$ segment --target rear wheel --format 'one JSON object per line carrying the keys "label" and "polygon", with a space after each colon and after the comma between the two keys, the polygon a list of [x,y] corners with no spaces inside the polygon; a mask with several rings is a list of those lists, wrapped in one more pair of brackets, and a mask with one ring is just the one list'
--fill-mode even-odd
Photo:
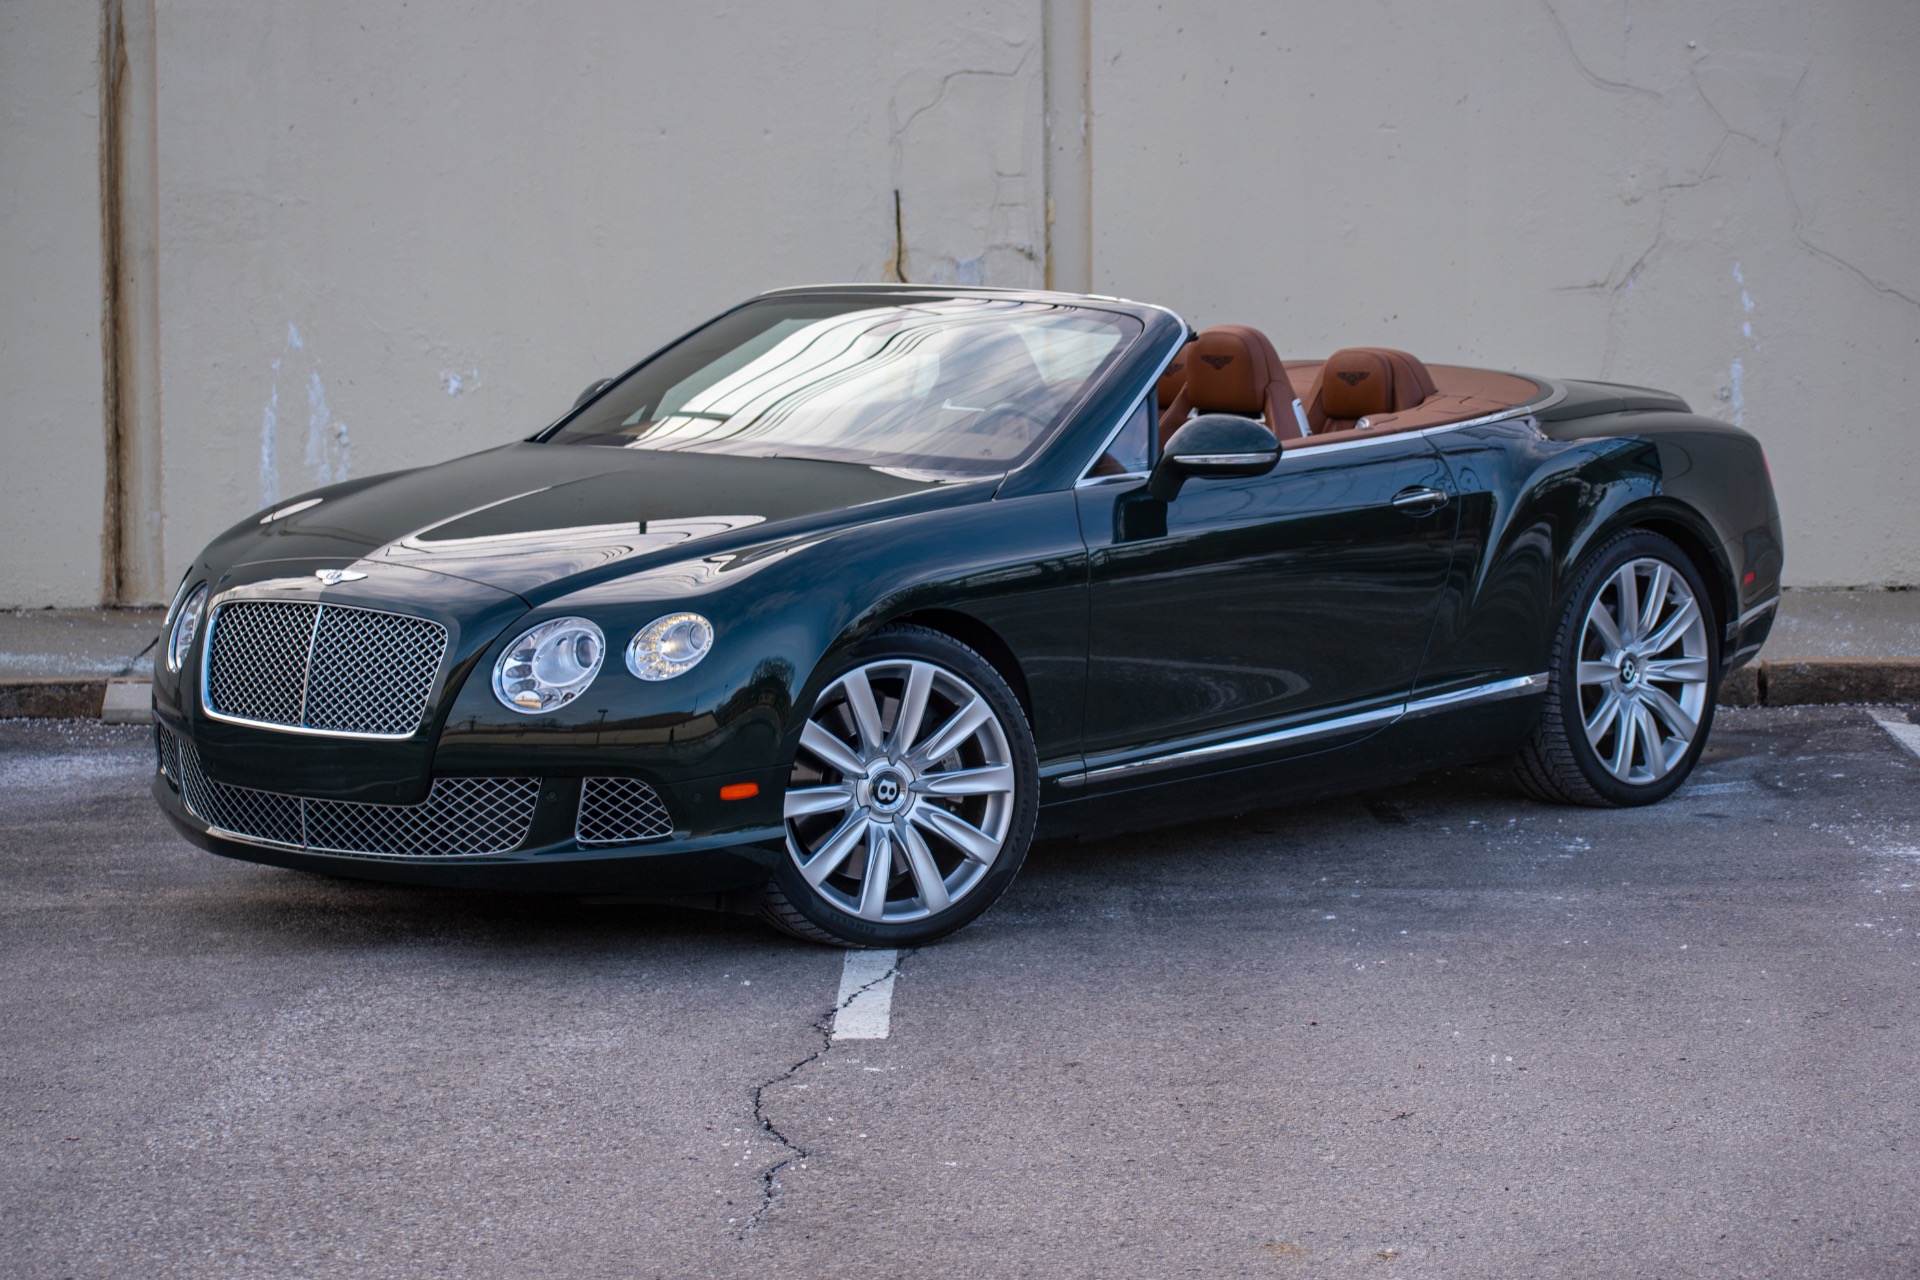
{"label": "rear wheel", "polygon": [[1604,544],[1587,561],[1556,636],[1548,694],[1538,723],[1515,763],[1515,775],[1525,789],[1542,799],[1598,806],[1632,806],[1661,800],[1683,782],[1700,756],[1711,724],[1718,673],[1706,587],[1697,570],[1672,541],[1648,531],[1629,531]]}
{"label": "rear wheel", "polygon": [[931,629],[900,625],[852,646],[818,698],[804,727],[784,802],[788,853],[769,885],[763,915],[774,925],[800,937],[847,946],[888,947],[924,943],[953,931],[979,915],[1007,888],[1025,855],[1037,813],[1037,763],[1031,732],[1017,699],[996,670],[973,650]]}

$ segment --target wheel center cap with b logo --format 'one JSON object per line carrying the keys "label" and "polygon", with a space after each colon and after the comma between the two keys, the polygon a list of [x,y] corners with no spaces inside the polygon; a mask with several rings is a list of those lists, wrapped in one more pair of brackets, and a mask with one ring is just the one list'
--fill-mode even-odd
{"label": "wheel center cap with b logo", "polygon": [[1641,672],[1639,663],[1633,655],[1628,654],[1621,657],[1619,665],[1620,678],[1623,685],[1632,686],[1638,682]]}
{"label": "wheel center cap with b logo", "polygon": [[881,814],[894,814],[905,808],[912,797],[908,779],[894,767],[886,767],[873,773],[868,780],[868,803],[873,810]]}

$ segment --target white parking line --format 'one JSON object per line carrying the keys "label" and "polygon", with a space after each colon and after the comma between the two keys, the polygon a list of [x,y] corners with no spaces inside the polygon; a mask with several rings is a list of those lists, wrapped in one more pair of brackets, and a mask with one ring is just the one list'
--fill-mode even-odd
{"label": "white parking line", "polygon": [[1916,755],[1920,757],[1920,726],[1909,722],[1903,718],[1897,718],[1895,714],[1875,712],[1875,719],[1892,737]]}
{"label": "white parking line", "polygon": [[833,1041],[859,1039],[872,1040],[889,1037],[892,995],[899,955],[897,950],[848,951],[845,957],[832,1031]]}

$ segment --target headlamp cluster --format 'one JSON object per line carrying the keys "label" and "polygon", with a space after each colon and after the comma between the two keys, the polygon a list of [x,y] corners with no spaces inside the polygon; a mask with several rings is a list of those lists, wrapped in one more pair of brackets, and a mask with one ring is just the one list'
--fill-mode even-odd
{"label": "headlamp cluster", "polygon": [[[497,699],[511,710],[536,715],[565,706],[584,694],[601,670],[605,656],[605,636],[599,626],[584,617],[561,617],[538,624],[514,638],[494,667],[492,682]],[[710,652],[714,639],[713,625],[702,615],[678,611],[655,620],[635,634],[626,649],[626,667],[633,676],[646,681],[664,681],[688,672]]]}
{"label": "headlamp cluster", "polygon": [[209,595],[209,584],[202,583],[189,592],[185,592],[184,599],[177,600],[173,611],[165,655],[168,671],[179,672],[194,640]]}

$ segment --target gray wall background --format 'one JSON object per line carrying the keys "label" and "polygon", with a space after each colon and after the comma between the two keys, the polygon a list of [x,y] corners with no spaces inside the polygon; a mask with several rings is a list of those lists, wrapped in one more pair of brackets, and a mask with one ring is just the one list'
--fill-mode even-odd
{"label": "gray wall background", "polygon": [[328,480],[426,463],[531,433],[582,387],[744,295],[783,284],[884,278],[1085,288],[1166,303],[1197,323],[1253,323],[1290,356],[1383,342],[1427,358],[1665,386],[1765,441],[1788,529],[1788,581],[1801,585],[1920,584],[1920,439],[1909,423],[1919,337],[1920,5],[1898,0],[1805,4],[1511,0],[1314,6],[861,0],[806,7],[755,0],[718,7],[563,0],[541,5],[0,0],[0,378],[6,478],[0,521],[0,604],[162,601],[199,544],[252,509]]}

